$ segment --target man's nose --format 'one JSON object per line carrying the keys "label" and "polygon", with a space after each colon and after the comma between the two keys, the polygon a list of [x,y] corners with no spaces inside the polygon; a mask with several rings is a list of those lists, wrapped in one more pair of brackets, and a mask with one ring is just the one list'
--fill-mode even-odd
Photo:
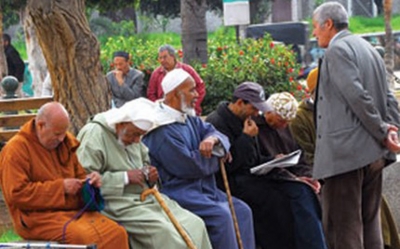
{"label": "man's nose", "polygon": [[64,140],[65,136],[66,135],[61,135],[59,136],[58,137],[58,141],[62,142]]}

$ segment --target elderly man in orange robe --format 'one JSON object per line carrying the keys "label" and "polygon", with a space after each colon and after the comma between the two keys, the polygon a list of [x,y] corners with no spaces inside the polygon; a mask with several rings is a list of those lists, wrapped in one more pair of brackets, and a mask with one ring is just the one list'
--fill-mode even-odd
{"label": "elderly man in orange robe", "polygon": [[79,162],[75,153],[79,143],[74,136],[67,131],[70,123],[68,113],[62,105],[56,102],[44,104],[39,110],[36,118],[24,125],[18,133],[4,147],[0,155],[0,181],[6,203],[10,212],[15,230],[22,238],[29,240],[48,240],[71,244],[96,244],[99,249],[117,248],[122,249],[129,249],[127,234],[123,227],[99,213],[94,211],[88,211],[80,212],[84,206],[80,193],[84,179],[88,179],[88,183],[99,188],[101,184],[100,174],[94,172],[87,175]]}

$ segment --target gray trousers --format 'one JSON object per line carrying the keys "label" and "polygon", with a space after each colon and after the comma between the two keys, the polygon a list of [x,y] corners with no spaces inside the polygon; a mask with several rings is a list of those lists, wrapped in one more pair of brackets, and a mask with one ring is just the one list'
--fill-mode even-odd
{"label": "gray trousers", "polygon": [[373,163],[357,170],[331,177],[326,179],[322,189],[323,223],[327,243],[329,249],[383,249],[383,242],[380,221],[380,214],[379,210],[381,201],[382,187],[382,170],[384,166],[384,159],[379,159]]}

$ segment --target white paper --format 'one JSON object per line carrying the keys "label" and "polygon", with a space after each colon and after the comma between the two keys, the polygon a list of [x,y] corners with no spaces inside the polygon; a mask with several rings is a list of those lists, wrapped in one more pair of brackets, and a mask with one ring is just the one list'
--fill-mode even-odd
{"label": "white paper", "polygon": [[296,165],[299,161],[301,154],[301,150],[297,150],[280,158],[277,158],[262,164],[254,167],[250,169],[250,173],[258,175],[262,175],[266,174],[274,168],[281,168],[288,167]]}

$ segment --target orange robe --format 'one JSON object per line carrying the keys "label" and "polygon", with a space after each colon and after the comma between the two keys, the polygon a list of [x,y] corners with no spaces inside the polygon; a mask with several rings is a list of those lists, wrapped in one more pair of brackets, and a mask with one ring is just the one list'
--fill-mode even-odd
{"label": "orange robe", "polygon": [[65,195],[63,178],[74,178],[85,179],[86,173],[79,162],[75,153],[79,143],[72,134],[68,133],[63,142],[55,150],[48,150],[40,144],[35,132],[35,121],[31,120],[22,127],[19,133],[12,138],[2,150],[0,157],[0,181],[6,203],[13,221],[15,231],[23,238],[29,240],[48,240],[71,244],[97,244],[97,248],[111,249],[113,248],[128,249],[128,239],[125,229],[121,226],[97,212],[84,212],[83,215],[68,224],[65,235],[65,241],[62,241],[64,225],[81,210],[83,204],[79,195]]}

